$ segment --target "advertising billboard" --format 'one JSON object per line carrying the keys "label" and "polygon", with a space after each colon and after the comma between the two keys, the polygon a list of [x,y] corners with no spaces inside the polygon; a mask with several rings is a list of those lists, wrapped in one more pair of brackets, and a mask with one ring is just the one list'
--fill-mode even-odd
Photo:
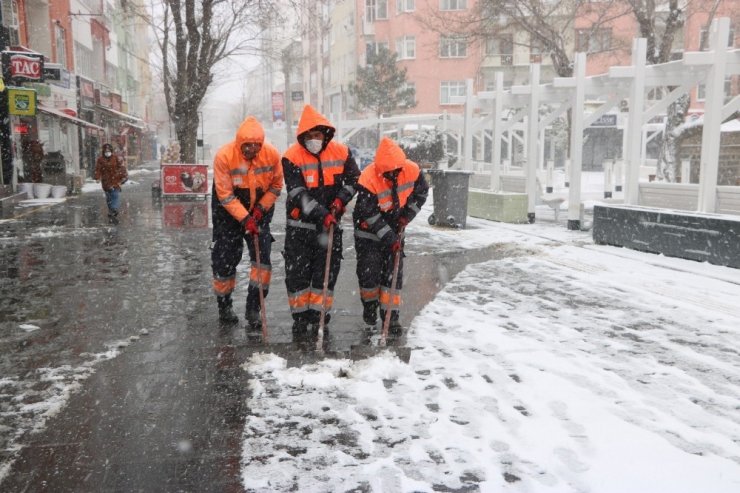
{"label": "advertising billboard", "polygon": [[188,164],[173,163],[173,164],[161,164],[161,188],[163,196],[172,195],[186,196],[199,195],[206,195],[209,193],[208,176],[208,165]]}

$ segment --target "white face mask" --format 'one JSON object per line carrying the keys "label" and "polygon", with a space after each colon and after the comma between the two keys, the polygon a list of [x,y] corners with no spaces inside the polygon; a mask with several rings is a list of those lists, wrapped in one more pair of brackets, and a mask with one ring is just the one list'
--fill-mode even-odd
{"label": "white face mask", "polygon": [[318,154],[321,150],[323,144],[323,140],[319,139],[312,139],[310,140],[306,140],[305,142],[305,146],[307,150],[313,154]]}
{"label": "white face mask", "polygon": [[104,154],[105,157],[109,157],[113,154],[109,151],[106,151]]}

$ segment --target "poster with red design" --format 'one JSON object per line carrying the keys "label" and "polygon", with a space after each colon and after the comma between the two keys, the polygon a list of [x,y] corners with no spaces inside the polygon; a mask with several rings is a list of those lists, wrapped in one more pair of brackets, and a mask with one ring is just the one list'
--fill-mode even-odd
{"label": "poster with red design", "polygon": [[168,163],[161,165],[161,188],[163,196],[174,195],[182,196],[205,195],[209,194],[208,177],[208,165]]}

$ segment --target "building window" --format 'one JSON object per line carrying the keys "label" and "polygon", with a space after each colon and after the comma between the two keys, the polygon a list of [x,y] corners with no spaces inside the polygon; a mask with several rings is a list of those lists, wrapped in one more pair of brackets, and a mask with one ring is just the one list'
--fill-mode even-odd
{"label": "building window", "polygon": [[367,22],[373,22],[380,19],[387,19],[388,15],[387,0],[366,0],[365,5],[365,17]]}
{"label": "building window", "polygon": [[117,89],[118,87],[117,67],[111,63],[107,62],[105,66],[106,68],[106,75],[105,79],[106,83],[110,88]]}
{"label": "building window", "polygon": [[452,103],[451,98],[455,96],[465,96],[465,81],[442,81],[440,87],[440,104],[444,105],[449,104],[459,104],[457,103]]}
{"label": "building window", "polygon": [[381,49],[389,50],[388,42],[367,42],[366,45],[366,65],[373,65],[373,57],[379,53]]}
{"label": "building window", "polygon": [[656,87],[651,89],[647,93],[646,100],[649,102],[654,103],[664,98],[664,87]]}
{"label": "building window", "polygon": [[398,59],[415,59],[415,36],[405,36],[400,38],[396,42],[396,50],[398,54]]}
{"label": "building window", "polygon": [[532,36],[530,39],[530,63],[542,63],[543,57],[546,53],[546,49],[543,42],[538,39]]}
{"label": "building window", "polygon": [[415,11],[415,0],[396,0],[396,7],[397,13],[411,12]]}
{"label": "building window", "polygon": [[66,59],[66,55],[67,51],[66,46],[66,34],[65,29],[58,25],[54,25],[54,29],[56,49],[56,63],[60,64],[65,67],[67,66]]}
{"label": "building window", "polygon": [[[700,33],[700,44],[699,51],[705,51],[709,49],[709,37],[708,39],[709,34],[706,29],[702,29]],[[732,28],[729,30],[728,43],[728,47],[733,49],[735,42],[735,36],[734,31]]]}
{"label": "building window", "polygon": [[485,47],[485,55],[491,57],[499,57],[501,65],[513,65],[513,35],[510,33],[504,33],[495,38],[490,38],[486,40]]}
{"label": "building window", "polygon": [[78,42],[74,42],[75,50],[75,71],[81,75],[91,78],[93,77],[92,68],[92,60],[93,56],[92,51],[88,49],[83,45]]}
{"label": "building window", "polygon": [[612,31],[610,28],[594,29],[576,29],[576,52],[596,53],[610,50],[612,43]]}
{"label": "building window", "polygon": [[466,0],[440,0],[440,11],[447,11],[466,10]]}
{"label": "building window", "polygon": [[487,55],[513,55],[513,35],[509,33],[501,34],[495,38],[490,38],[486,40],[485,51]]}
{"label": "building window", "polygon": [[442,36],[440,39],[440,57],[445,58],[461,58],[466,56],[466,44],[465,40],[451,36]]}
{"label": "building window", "polygon": [[[724,101],[725,103],[729,102],[732,98],[732,76],[726,76],[724,84]],[[697,90],[696,97],[697,101],[704,101],[706,98],[706,84],[700,84],[697,86]]]}
{"label": "building window", "polygon": [[18,11],[17,0],[8,0],[10,1],[2,0],[2,16],[3,26],[7,29],[8,35],[8,42],[10,46],[15,46],[20,45]]}

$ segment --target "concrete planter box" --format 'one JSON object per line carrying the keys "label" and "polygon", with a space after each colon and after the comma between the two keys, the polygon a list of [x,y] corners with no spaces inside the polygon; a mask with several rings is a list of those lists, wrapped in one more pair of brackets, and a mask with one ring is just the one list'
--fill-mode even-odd
{"label": "concrete planter box", "polygon": [[527,195],[523,193],[497,192],[493,192],[489,190],[477,189],[470,189],[468,193],[468,216],[501,222],[512,223],[529,223],[527,212],[528,206]]}
{"label": "concrete planter box", "polygon": [[597,205],[594,209],[593,236],[595,243],[620,246],[642,251],[662,254],[667,256],[707,262],[718,265],[740,268],[740,217],[716,214],[707,214],[661,209],[611,205],[607,206]]}

